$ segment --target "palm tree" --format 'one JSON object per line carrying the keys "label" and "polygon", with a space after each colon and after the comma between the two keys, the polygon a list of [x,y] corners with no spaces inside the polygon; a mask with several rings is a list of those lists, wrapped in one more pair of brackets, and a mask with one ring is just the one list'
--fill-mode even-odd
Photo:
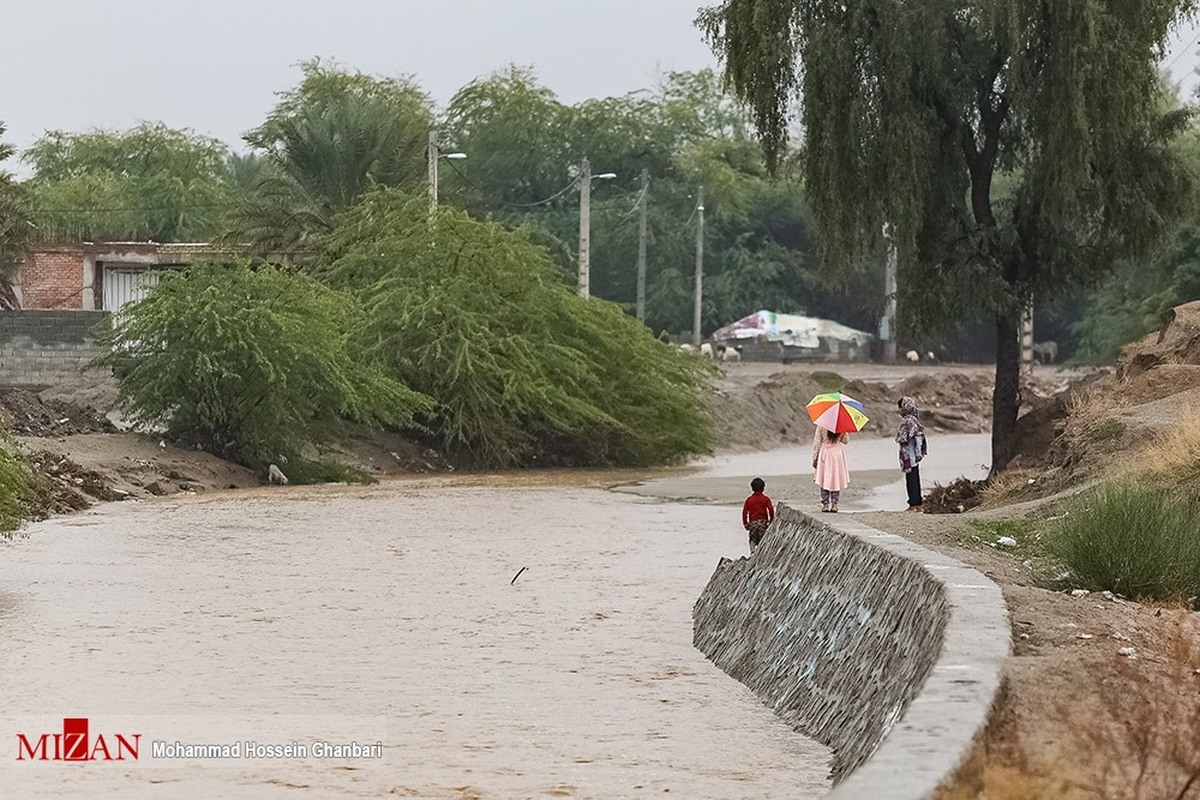
{"label": "palm tree", "polygon": [[251,246],[256,252],[277,254],[302,263],[317,248],[322,237],[331,229],[333,217],[351,206],[366,191],[375,186],[414,188],[422,182],[425,169],[425,145],[432,120],[432,104],[428,97],[406,79],[381,79],[326,67],[315,61],[304,64],[305,79],[297,89],[285,94],[265,123],[245,136],[263,160],[260,179],[229,216],[227,238]]}

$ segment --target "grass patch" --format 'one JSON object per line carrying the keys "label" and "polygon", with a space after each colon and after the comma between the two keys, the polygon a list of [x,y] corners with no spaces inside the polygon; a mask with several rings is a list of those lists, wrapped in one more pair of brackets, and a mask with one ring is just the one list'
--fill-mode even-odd
{"label": "grass patch", "polygon": [[1071,582],[1078,587],[1095,591],[1107,590],[1135,600],[1184,601],[1194,605],[1200,591],[1200,506],[1186,495],[1143,482],[1111,483],[1080,496],[1067,505],[1067,513],[1044,538],[1048,550],[1069,570]]}
{"label": "grass patch", "polygon": [[1117,419],[1110,417],[1097,424],[1089,431],[1089,435],[1092,440],[1096,442],[1113,442],[1120,439],[1124,435],[1126,428],[1125,423]]}
{"label": "grass patch", "polygon": [[[1042,534],[1043,523],[1028,519],[1018,518],[993,520],[976,519],[968,520],[968,528],[974,532],[974,538],[986,545],[997,545],[995,549],[1022,559],[1041,559],[1047,556]],[[1017,542],[1016,546],[1005,546],[996,544],[1001,537],[1009,537]]]}
{"label": "grass patch", "polygon": [[810,374],[810,379],[823,391],[841,391],[848,381],[840,374],[830,371],[815,371]]}
{"label": "grass patch", "polygon": [[37,503],[37,491],[34,476],[29,465],[28,461],[4,428],[0,426],[0,537],[11,538],[12,532],[19,528],[23,522],[31,516]]}

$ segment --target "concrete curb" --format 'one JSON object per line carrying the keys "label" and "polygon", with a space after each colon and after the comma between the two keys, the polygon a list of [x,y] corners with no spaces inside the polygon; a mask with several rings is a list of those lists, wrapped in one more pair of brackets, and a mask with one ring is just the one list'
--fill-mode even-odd
{"label": "concrete curb", "polygon": [[1011,649],[1008,613],[1000,589],[984,575],[948,557],[856,522],[851,515],[810,515],[782,505],[754,556],[721,560],[693,609],[693,644],[717,666],[745,685],[792,727],[831,748],[832,800],[916,800],[930,796],[954,771],[986,724],[1001,686],[1001,671]]}
{"label": "concrete curb", "polygon": [[917,563],[943,586],[949,610],[941,653],[922,688],[905,713],[870,759],[829,793],[830,800],[873,800],[885,796],[893,800],[927,798],[957,768],[984,727],[1001,686],[1003,664],[1011,652],[1011,635],[1008,612],[1000,587],[981,573],[953,559],[895,535],[884,533],[846,517],[829,515],[821,521],[834,530]]}

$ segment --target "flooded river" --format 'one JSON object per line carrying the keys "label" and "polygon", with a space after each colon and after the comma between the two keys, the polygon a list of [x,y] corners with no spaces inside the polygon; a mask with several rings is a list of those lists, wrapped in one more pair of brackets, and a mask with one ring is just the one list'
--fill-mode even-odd
{"label": "flooded river", "polygon": [[[826,792],[827,751],[785,726],[744,687],[715,668],[691,647],[691,607],[721,556],[739,556],[746,549],[737,509],[750,474],[782,475],[792,456],[775,453],[714,459],[693,469],[643,475],[574,473],[390,481],[375,487],[261,490],[103,506],[29,527],[27,536],[0,547],[0,697],[3,709],[0,784],[3,797],[238,798],[282,797],[553,798],[807,798]],[[66,718],[88,718],[93,763],[48,762]],[[138,747],[138,760],[101,761],[119,734]],[[887,465],[862,448],[857,467],[884,475]],[[789,499],[781,476],[777,496]]]}
{"label": "flooded river", "polygon": [[[364,489],[295,489],[103,506],[93,511],[32,526],[29,537],[0,548],[0,676],[4,724],[0,779],[3,797],[238,798],[282,797],[553,798],[685,798],[816,797],[825,790],[826,750],[789,730],[745,688],[710,665],[691,645],[691,606],[721,555],[737,556],[745,545],[735,514],[727,508],[668,503],[586,487],[507,479],[501,487],[398,481]],[[88,717],[92,736],[142,735],[137,763],[18,763],[20,739],[61,732],[66,718]],[[382,758],[217,758],[172,760],[152,757],[152,743],[382,742]]]}

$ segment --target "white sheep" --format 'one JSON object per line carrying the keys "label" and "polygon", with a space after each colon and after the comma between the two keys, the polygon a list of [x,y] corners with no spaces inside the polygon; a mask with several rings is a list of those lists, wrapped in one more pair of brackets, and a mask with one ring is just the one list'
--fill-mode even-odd
{"label": "white sheep", "polygon": [[910,362],[914,363],[919,362],[920,358],[918,352],[914,350],[911,350],[906,353],[906,359]]}
{"label": "white sheep", "polygon": [[925,359],[930,362],[934,362],[937,361],[936,354],[932,351],[928,351],[925,356]]}
{"label": "white sheep", "polygon": [[700,353],[702,357],[709,358],[714,358],[714,352],[712,344],[709,342],[705,342],[700,345]]}
{"label": "white sheep", "polygon": [[691,344],[685,343],[679,344],[679,349],[683,352],[691,353],[695,352],[695,348]]}
{"label": "white sheep", "polygon": [[737,348],[732,346],[725,346],[722,351],[721,356],[723,361],[741,361],[742,355],[741,351]]}
{"label": "white sheep", "polygon": [[268,479],[271,484],[287,485],[289,483],[288,479],[276,464],[270,464],[268,471]]}

